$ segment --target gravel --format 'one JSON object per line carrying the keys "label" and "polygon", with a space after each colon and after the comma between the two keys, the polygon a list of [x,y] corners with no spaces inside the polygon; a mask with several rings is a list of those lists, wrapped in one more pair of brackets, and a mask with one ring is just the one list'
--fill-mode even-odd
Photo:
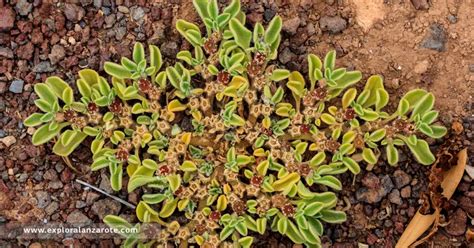
{"label": "gravel", "polygon": [[447,36],[446,32],[444,28],[441,24],[436,23],[431,25],[429,30],[426,35],[421,44],[421,47],[433,50],[440,52],[445,51],[445,44],[447,41]]}
{"label": "gravel", "polygon": [[118,202],[111,199],[103,199],[98,201],[94,202],[91,208],[92,212],[96,214],[101,219],[102,219],[107,215],[111,214],[116,216],[119,212],[121,208],[121,204]]}
{"label": "gravel", "polygon": [[461,209],[457,209],[454,213],[453,215],[450,215],[449,224],[445,228],[446,232],[454,236],[460,236],[465,234],[467,226],[466,221],[467,223],[467,214]]}
{"label": "gravel", "polygon": [[401,197],[403,198],[407,198],[411,197],[411,187],[409,186],[405,186],[407,187],[402,188],[400,192]]}
{"label": "gravel", "polygon": [[160,48],[161,51],[164,56],[171,57],[175,56],[179,51],[178,45],[176,42],[172,41],[168,41],[164,43],[163,43]]}
{"label": "gravel", "polygon": [[68,215],[67,220],[68,223],[73,224],[83,224],[86,226],[92,223],[92,221],[85,215],[79,210],[75,210],[75,211]]}
{"label": "gravel", "polygon": [[291,61],[295,60],[297,56],[287,47],[279,54],[278,60],[283,64],[286,64]]}
{"label": "gravel", "polygon": [[59,204],[56,202],[50,202],[52,203],[48,205],[45,209],[45,211],[47,215],[51,215],[59,209]]}
{"label": "gravel", "polygon": [[13,93],[22,93],[23,91],[24,81],[22,80],[13,80],[9,88],[9,91]]}
{"label": "gravel", "polygon": [[400,191],[398,189],[394,189],[389,195],[388,197],[391,203],[398,204],[396,205],[401,205],[403,202],[400,196]]}
{"label": "gravel", "polygon": [[31,12],[33,5],[26,0],[18,0],[18,1],[15,7],[16,12],[23,16],[25,16],[29,14]]}
{"label": "gravel", "polygon": [[51,65],[52,64],[48,61],[43,61],[39,63],[33,68],[33,72],[40,73],[52,72],[56,70],[56,67]]}
{"label": "gravel", "polygon": [[1,142],[7,147],[9,147],[15,143],[16,143],[16,138],[13,136],[6,136],[8,137],[1,138],[0,141]]}
{"label": "gravel", "polygon": [[299,26],[300,26],[301,20],[299,16],[297,16],[290,19],[286,20],[283,21],[283,28],[282,26],[283,31],[284,31],[290,34],[295,34]]}
{"label": "gravel", "polygon": [[143,9],[144,8],[138,7],[136,8],[132,8],[131,11],[131,17],[136,21],[143,21],[144,15],[145,17],[145,13]]}
{"label": "gravel", "polygon": [[6,47],[0,47],[0,57],[12,58],[14,57],[13,52],[10,48]]}
{"label": "gravel", "polygon": [[68,2],[64,7],[64,13],[68,21],[76,22],[81,21],[85,14],[85,13],[84,9],[81,7],[74,4],[70,4]]}
{"label": "gravel", "polygon": [[361,201],[368,203],[377,203],[381,201],[385,196],[391,192],[394,187],[394,185],[392,181],[388,175],[378,178],[372,173],[368,173],[369,178],[362,182],[366,187],[359,188],[356,192],[356,200]]}
{"label": "gravel", "polygon": [[5,6],[1,7],[0,8],[0,16],[3,18],[0,18],[0,31],[3,31],[11,29],[14,25],[15,19],[15,13],[12,8]]}
{"label": "gravel", "polygon": [[37,191],[36,194],[37,203],[39,208],[44,208],[49,205],[51,201],[50,194],[48,192],[44,191]]}
{"label": "gravel", "polygon": [[398,170],[393,173],[393,180],[397,189],[400,189],[411,182],[411,177],[405,172],[401,170]]}
{"label": "gravel", "polygon": [[333,16],[335,17],[329,16],[323,16],[319,21],[321,30],[324,31],[328,31],[329,33],[336,34],[341,32],[347,28],[347,21],[343,18],[339,16]]}
{"label": "gravel", "polygon": [[53,65],[64,59],[64,58],[66,54],[65,49],[62,45],[58,44],[57,44],[52,47],[51,52],[48,56],[50,60],[52,65]]}
{"label": "gravel", "polygon": [[413,5],[416,10],[428,10],[430,6],[429,1],[430,0],[411,0],[412,5]]}
{"label": "gravel", "polygon": [[111,188],[110,181],[107,175],[103,173],[102,172],[101,177],[102,178],[99,187],[101,189],[108,193],[113,193],[113,189]]}

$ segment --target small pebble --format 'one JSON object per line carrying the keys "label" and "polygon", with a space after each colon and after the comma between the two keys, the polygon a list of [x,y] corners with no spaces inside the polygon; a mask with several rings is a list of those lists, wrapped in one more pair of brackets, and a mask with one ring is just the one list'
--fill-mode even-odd
{"label": "small pebble", "polygon": [[23,91],[24,81],[22,80],[13,80],[9,88],[9,91],[13,93],[22,93]]}

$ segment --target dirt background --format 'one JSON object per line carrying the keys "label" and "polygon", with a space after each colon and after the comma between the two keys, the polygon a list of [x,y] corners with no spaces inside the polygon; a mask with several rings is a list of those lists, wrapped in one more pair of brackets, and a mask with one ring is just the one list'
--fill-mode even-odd
{"label": "dirt background", "polygon": [[[117,61],[122,56],[129,56],[135,41],[158,45],[170,64],[179,50],[190,48],[173,27],[177,18],[198,21],[190,0],[129,1],[125,0],[80,0],[62,1],[0,0],[0,221],[0,225],[16,222],[28,223],[40,221],[54,222],[75,221],[99,222],[105,214],[131,214],[127,208],[74,182],[78,178],[111,192],[107,175],[89,172],[90,157],[87,146],[83,146],[71,156],[73,163],[82,173],[76,175],[57,156],[51,155],[51,144],[35,148],[31,143],[33,129],[24,127],[21,120],[35,111],[33,85],[52,75],[58,75],[73,85],[76,72],[82,68],[90,68],[100,71],[105,60]],[[337,65],[363,71],[365,79],[372,74],[381,74],[394,103],[407,91],[414,88],[425,88],[435,94],[441,122],[449,126],[454,121],[460,121],[466,130],[458,147],[468,147],[473,155],[474,116],[472,112],[474,72],[474,1],[468,0],[271,0],[254,1],[243,0],[242,6],[250,26],[259,21],[266,23],[277,13],[284,19],[283,38],[277,63],[291,69],[306,70],[306,54],[313,53],[322,56],[331,49],[336,49],[338,57]],[[349,218],[343,225],[327,226],[323,240],[326,247],[355,247],[366,244],[372,247],[393,247],[419,205],[419,194],[426,189],[428,168],[413,163],[410,157],[402,156],[398,169],[381,164],[371,172],[362,172],[352,184],[352,177],[343,177],[344,189],[340,194],[340,207],[347,210]],[[446,224],[425,247],[474,247],[466,238],[466,230],[473,228],[474,204],[474,190],[471,177],[466,173],[451,203],[452,207],[444,213]],[[15,240],[0,240],[0,247],[28,246],[33,247],[65,245],[110,247],[119,244],[120,240],[95,240],[67,238],[47,241]],[[291,246],[288,241],[277,236],[259,237],[257,244],[264,247]],[[116,194],[132,203],[137,203],[139,195],[122,192]],[[430,143],[435,150],[443,141],[434,142]],[[469,166],[474,161],[470,155]]]}

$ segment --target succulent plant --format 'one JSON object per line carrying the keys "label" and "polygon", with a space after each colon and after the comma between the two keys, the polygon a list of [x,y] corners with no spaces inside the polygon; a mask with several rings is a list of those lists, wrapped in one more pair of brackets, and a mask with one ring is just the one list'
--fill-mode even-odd
{"label": "succulent plant", "polygon": [[[144,189],[135,213],[141,223],[157,223],[163,227],[157,236],[142,238],[134,234],[125,235],[124,246],[147,247],[157,243],[196,244],[205,247],[237,245],[248,248],[254,241],[252,235],[269,231],[282,233],[295,243],[320,248],[323,223],[342,223],[347,217],[337,206],[338,199],[334,192],[343,189],[337,175],[350,171],[354,176],[361,171],[361,165],[375,166],[384,152],[390,165],[397,165],[400,148],[406,145],[420,164],[429,165],[435,160],[424,137],[441,138],[447,128],[434,124],[439,113],[434,108],[434,95],[422,89],[411,90],[401,99],[394,113],[385,112],[384,108],[390,100],[380,75],[370,76],[360,93],[354,85],[362,79],[361,72],[336,67],[336,52],[331,50],[322,60],[314,54],[308,55],[308,75],[280,68],[274,60],[278,55],[282,19],[277,15],[266,27],[257,22],[252,31],[247,28],[239,0],[233,0],[220,14],[217,0],[193,0],[194,4],[207,32],[203,35],[198,25],[182,20],[177,21],[177,29],[193,47],[192,51],[182,51],[177,54],[178,63],[164,67],[159,47],[150,44],[147,55],[143,44],[135,43],[132,58],[122,58],[119,64],[106,61],[104,68],[108,79],[89,69],[81,70],[76,84],[81,98],[76,101],[71,87],[58,77],[52,77],[34,86],[39,99],[34,102],[43,113],[34,113],[24,121],[26,126],[39,126],[32,138],[33,144],[39,145],[55,139],[53,153],[66,157],[88,136],[92,139],[93,171],[109,168],[112,189],[118,191],[124,188],[129,192]],[[120,217],[108,215],[103,221],[113,227],[133,226]],[[177,215],[185,216],[187,223],[177,222]],[[128,177],[127,184],[123,186],[123,177]]]}

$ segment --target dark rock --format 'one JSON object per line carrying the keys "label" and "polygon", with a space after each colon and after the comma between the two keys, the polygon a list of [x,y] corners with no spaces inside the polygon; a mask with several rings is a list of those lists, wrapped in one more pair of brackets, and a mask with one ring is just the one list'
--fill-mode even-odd
{"label": "dark rock", "polygon": [[[0,94],[2,94],[6,92],[7,87],[7,83],[5,82],[0,82]],[[3,109],[2,110],[3,112]]]}
{"label": "dark rock", "polygon": [[15,19],[15,12],[7,5],[5,6],[0,7],[0,17],[1,15],[0,22],[0,31],[7,30],[11,29],[14,25]]}
{"label": "dark rock", "polygon": [[445,227],[446,232],[451,235],[456,236],[460,236],[465,234],[467,225],[466,226],[467,218],[467,214],[461,209],[457,209],[454,214],[450,215],[449,218],[449,222],[448,226]]}
{"label": "dark rock", "polygon": [[285,47],[285,49],[280,53],[278,58],[279,60],[282,64],[286,64],[291,61],[295,59],[296,59],[297,56],[287,47]]}
{"label": "dark rock", "polygon": [[367,237],[367,244],[372,245],[373,245],[378,241],[378,237],[375,235],[371,233],[369,233]]}
{"label": "dark rock", "polygon": [[160,49],[164,56],[169,57],[169,58],[173,57],[178,53],[179,49],[177,43],[173,41],[169,41],[162,44]]}
{"label": "dark rock", "polygon": [[54,169],[50,169],[46,171],[43,176],[44,179],[49,181],[53,181],[58,179],[58,175],[56,171]]}
{"label": "dark rock", "polygon": [[[383,197],[387,196],[388,193],[391,192],[394,187],[393,183],[388,175],[387,175],[379,179],[375,180],[374,178],[370,177],[370,182],[366,182],[365,185],[369,185],[371,187],[363,187],[358,189],[356,193],[356,199],[359,201],[363,201],[367,203],[376,203],[381,201]],[[368,174],[373,174],[372,172]]]}
{"label": "dark rock", "polygon": [[12,58],[14,57],[13,52],[10,48],[4,47],[0,47],[0,57]]}
{"label": "dark rock", "polygon": [[470,72],[474,72],[474,64],[470,64],[469,66],[469,70]]}
{"label": "dark rock", "polygon": [[103,1],[101,0],[96,0],[92,1],[94,2],[94,7],[99,8],[103,7],[102,6]]}
{"label": "dark rock", "polygon": [[86,196],[86,201],[87,205],[90,205],[94,203],[92,202],[95,202],[100,196],[100,195],[94,192],[88,192]]}
{"label": "dark rock", "polygon": [[51,201],[50,194],[45,191],[37,191],[36,194],[37,203],[39,208],[44,208],[49,205]]}
{"label": "dark rock", "polygon": [[430,30],[429,31],[423,40],[421,44],[421,47],[441,52],[445,50],[445,44],[447,40],[447,35],[445,30],[443,26],[439,24],[435,23],[430,26]]}
{"label": "dark rock", "polygon": [[263,18],[262,13],[256,12],[252,12],[246,15],[246,16],[248,23],[252,26],[253,26],[258,22],[260,22],[261,23]]}
{"label": "dark rock", "polygon": [[25,16],[29,14],[31,12],[33,5],[26,0],[19,0],[16,4],[15,8],[16,12],[23,16]]}
{"label": "dark rock", "polygon": [[24,81],[22,80],[13,80],[9,88],[9,91],[13,93],[22,93],[23,91]]}
{"label": "dark rock", "polygon": [[84,9],[81,7],[74,4],[72,4],[67,3],[64,7],[64,13],[67,19],[72,22],[77,22],[81,20],[84,17],[85,13]]}
{"label": "dark rock", "polygon": [[362,184],[366,187],[374,189],[380,187],[380,180],[374,173],[370,172],[369,171],[362,179]]}
{"label": "dark rock", "polygon": [[50,60],[52,65],[53,65],[64,59],[64,58],[66,54],[64,47],[61,45],[57,44],[52,47],[51,52],[48,56]]}
{"label": "dark rock", "polygon": [[34,51],[34,47],[32,43],[30,42],[27,43],[21,46],[16,49],[16,53],[19,58],[22,59],[28,60],[32,58]]}
{"label": "dark rock", "polygon": [[402,188],[400,192],[401,197],[403,198],[407,198],[411,197],[411,187],[409,186],[405,186],[407,187]]}
{"label": "dark rock", "polygon": [[131,8],[131,16],[134,20],[139,22],[142,21],[143,21],[143,17],[145,16],[145,13],[143,9],[144,8],[138,7],[134,8]]}
{"label": "dark rock", "polygon": [[75,206],[77,208],[83,208],[87,206],[86,202],[82,201],[78,200],[80,201],[76,201]]}
{"label": "dark rock", "polygon": [[266,8],[264,11],[263,16],[264,16],[264,20],[267,22],[271,21],[276,14],[276,11],[274,9],[270,8]]}
{"label": "dark rock", "polygon": [[459,201],[459,206],[470,215],[473,216],[474,216],[474,198],[471,198],[463,196]]}
{"label": "dark rock", "polygon": [[33,72],[40,73],[51,72],[55,71],[56,67],[51,65],[52,64],[48,61],[43,61],[39,63],[33,68]]}
{"label": "dark rock", "polygon": [[81,5],[83,6],[87,6],[93,3],[93,0],[80,0]]}
{"label": "dark rock", "polygon": [[63,184],[61,181],[51,181],[50,183],[49,181],[48,188],[51,189],[58,189],[63,188],[64,185]]}
{"label": "dark rock", "polygon": [[302,0],[300,1],[300,5],[303,9],[307,10],[312,8],[314,3],[316,2],[313,0]]}
{"label": "dark rock", "polygon": [[396,205],[401,205],[403,203],[401,198],[400,195],[400,191],[397,189],[394,190],[390,193],[388,197],[391,203],[398,204]]}
{"label": "dark rock", "polygon": [[116,21],[116,17],[115,14],[111,14],[111,15],[106,16],[104,20],[106,25],[105,24],[105,28],[110,28],[114,25]]}
{"label": "dark rock", "polygon": [[126,34],[127,30],[126,27],[121,26],[117,26],[119,27],[114,28],[115,38],[118,40],[122,40]]}
{"label": "dark rock", "polygon": [[48,205],[45,209],[46,214],[50,216],[51,215],[58,210],[59,206],[60,205],[56,202],[52,202],[52,203]]}
{"label": "dark rock", "polygon": [[457,16],[450,14],[449,14],[447,18],[450,23],[453,24],[457,23]]}
{"label": "dark rock", "polygon": [[320,27],[322,31],[327,31],[333,34],[339,33],[346,29],[347,27],[347,21],[343,18],[339,16],[333,16],[335,17],[327,16],[323,16],[319,21]]}
{"label": "dark rock", "polygon": [[416,10],[428,10],[430,7],[429,0],[411,0],[412,5],[413,5]]}
{"label": "dark rock", "polygon": [[71,224],[81,224],[88,225],[92,223],[92,221],[85,215],[80,211],[79,210],[75,210],[75,211],[68,215],[67,220],[68,223]]}
{"label": "dark rock", "polygon": [[284,31],[290,34],[295,34],[299,26],[300,26],[301,20],[299,16],[297,16],[291,19],[285,20],[283,22],[283,28],[282,26],[283,31]]}
{"label": "dark rock", "polygon": [[405,172],[401,170],[396,170],[393,174],[393,179],[396,186],[396,188],[400,189],[411,182],[411,177]]}
{"label": "dark rock", "polygon": [[92,206],[91,210],[101,219],[102,219],[107,215],[111,214],[116,216],[119,212],[121,208],[121,204],[119,202],[109,199],[101,199],[103,200],[96,201]]}
{"label": "dark rock", "polygon": [[99,188],[107,192],[108,193],[113,193],[113,189],[111,187],[110,181],[107,175],[102,173],[101,175],[101,179],[102,178],[100,183]]}

